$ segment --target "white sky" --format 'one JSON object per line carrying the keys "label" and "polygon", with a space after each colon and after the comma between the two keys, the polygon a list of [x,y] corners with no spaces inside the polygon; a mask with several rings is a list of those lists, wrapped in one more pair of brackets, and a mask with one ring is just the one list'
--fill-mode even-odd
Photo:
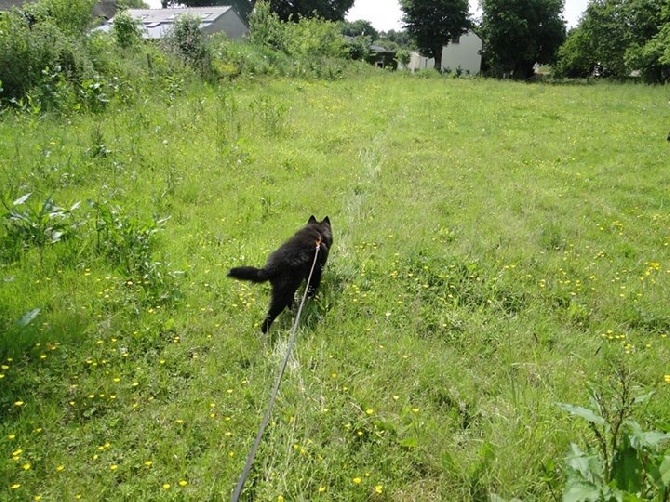
{"label": "white sky", "polygon": [[[397,0],[355,0],[354,6],[350,10],[345,18],[349,21],[353,21],[361,19],[369,21],[378,31],[387,31],[391,29],[399,30],[403,27],[401,19],[402,15],[399,4]],[[572,27],[576,26],[579,18],[587,6],[589,0],[564,0],[565,4],[564,17],[568,23],[568,27]],[[478,0],[470,0],[471,12],[479,16],[480,13]],[[143,0],[152,8],[160,8],[161,4],[160,0]]]}
{"label": "white sky", "polygon": [[[345,18],[349,21],[361,20],[367,20],[379,31],[387,31],[391,29],[399,30],[403,27],[401,19],[402,15],[398,0],[355,0],[354,6],[350,10]],[[567,22],[569,27],[576,26],[580,17],[588,5],[588,0],[565,0],[565,7],[563,15]],[[470,9],[473,14],[479,16],[481,12],[479,8],[479,2],[476,0],[470,0]]]}

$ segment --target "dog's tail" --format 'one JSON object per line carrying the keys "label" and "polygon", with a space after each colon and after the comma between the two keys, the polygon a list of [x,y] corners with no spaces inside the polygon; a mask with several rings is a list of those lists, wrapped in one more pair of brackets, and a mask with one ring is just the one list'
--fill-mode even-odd
{"label": "dog's tail", "polygon": [[265,269],[259,269],[255,267],[249,266],[242,266],[238,267],[235,267],[229,270],[227,276],[232,277],[238,279],[251,281],[257,283],[268,281],[270,279],[270,275],[268,273]]}

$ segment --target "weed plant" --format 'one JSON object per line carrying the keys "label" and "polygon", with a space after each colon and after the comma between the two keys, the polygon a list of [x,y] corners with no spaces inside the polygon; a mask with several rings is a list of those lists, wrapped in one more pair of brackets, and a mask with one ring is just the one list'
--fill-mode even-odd
{"label": "weed plant", "polygon": [[[670,410],[670,314],[670,222],[667,183],[667,88],[612,84],[570,85],[413,77],[383,72],[328,81],[253,79],[214,86],[173,78],[174,92],[159,92],[132,107],[113,102],[98,113],[65,116],[5,114],[0,122],[0,184],[2,188],[0,302],[0,500],[224,500],[230,497],[256,433],[293,319],[283,313],[267,338],[258,329],[268,298],[267,288],[226,279],[228,267],[259,263],[312,214],[331,217],[335,239],[319,295],[303,311],[295,351],[243,497],[249,500],[556,500],[575,480],[574,447],[599,449],[592,425],[565,412],[587,408],[588,387],[613,396],[619,370],[632,375],[627,384],[654,396],[626,416],[643,430],[668,433]],[[638,498],[667,497],[667,478]],[[668,446],[660,440],[651,456],[661,465]]]}

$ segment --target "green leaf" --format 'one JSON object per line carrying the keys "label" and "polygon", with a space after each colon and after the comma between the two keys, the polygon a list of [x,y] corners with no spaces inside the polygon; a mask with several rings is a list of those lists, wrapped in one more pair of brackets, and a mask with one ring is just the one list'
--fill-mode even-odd
{"label": "green leaf", "polygon": [[601,501],[601,492],[597,486],[591,483],[579,481],[568,481],[568,483],[562,497],[563,502],[578,502]]}
{"label": "green leaf", "polygon": [[24,327],[26,326],[36,318],[39,314],[41,310],[40,308],[36,308],[24,314],[17,322],[18,326]]}
{"label": "green leaf", "polygon": [[643,467],[638,457],[637,452],[634,448],[630,447],[625,449],[619,449],[615,455],[612,468],[612,474],[611,478],[615,480],[616,487],[630,493],[636,493],[641,491],[643,478]]}
{"label": "green leaf", "polygon": [[659,489],[666,489],[670,488],[670,455],[665,455],[663,459],[658,467],[657,485]]}
{"label": "green leaf", "polygon": [[557,403],[557,405],[566,411],[573,415],[583,418],[589,422],[601,425],[605,422],[602,416],[590,409],[563,403]]}
{"label": "green leaf", "polygon": [[23,204],[32,194],[33,193],[28,193],[13,201],[13,205],[15,206]]}
{"label": "green leaf", "polygon": [[416,437],[407,437],[402,439],[401,439],[399,443],[401,447],[408,449],[416,448],[418,445],[418,441]]}

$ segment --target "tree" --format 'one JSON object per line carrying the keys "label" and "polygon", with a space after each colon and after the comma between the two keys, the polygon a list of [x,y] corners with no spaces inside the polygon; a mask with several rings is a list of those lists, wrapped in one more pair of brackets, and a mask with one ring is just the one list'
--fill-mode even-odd
{"label": "tree", "polygon": [[632,45],[627,52],[626,58],[629,66],[640,70],[643,78],[648,82],[653,83],[665,83],[670,81],[670,0],[664,8],[662,17],[663,22],[658,32],[649,40],[643,45]]}
{"label": "tree", "polygon": [[561,47],[555,73],[559,76],[584,77],[589,75],[596,64],[602,67],[604,77],[625,78],[634,70],[639,70],[644,79],[650,82],[663,82],[670,78],[670,51],[668,43],[670,39],[670,0],[593,0],[589,5],[578,25],[569,35],[565,44]]}
{"label": "tree", "polygon": [[482,10],[482,35],[484,46],[483,56],[485,64],[493,75],[498,76],[508,75],[517,79],[525,79],[534,76],[534,64],[550,64],[555,61],[558,50],[565,38],[565,23],[562,18],[563,0],[481,0]]}
{"label": "tree", "polygon": [[354,0],[269,0],[271,10],[279,15],[280,19],[284,21],[292,20],[296,22],[301,18],[305,18],[318,17],[328,21],[343,21],[347,12],[354,5]]}
{"label": "tree", "polygon": [[397,31],[392,29],[386,32],[381,32],[378,37],[382,39],[389,40],[395,43],[398,47],[407,48],[415,48],[413,40],[407,31],[403,30]]}
{"label": "tree", "polygon": [[378,39],[379,35],[377,31],[369,21],[361,20],[357,20],[352,22],[345,22],[342,27],[342,34],[346,36],[353,37],[357,37],[364,36],[368,37],[372,40]]}
{"label": "tree", "polygon": [[442,48],[452,40],[467,32],[471,25],[469,17],[469,0],[399,0],[407,32],[414,40],[418,49],[426,56],[434,58],[436,70],[441,71]]}
{"label": "tree", "polygon": [[552,69],[552,76],[559,78],[582,78],[587,77],[593,73],[597,61],[590,52],[586,49],[590,42],[585,31],[577,27],[569,32],[565,41],[559,49],[556,63]]}

